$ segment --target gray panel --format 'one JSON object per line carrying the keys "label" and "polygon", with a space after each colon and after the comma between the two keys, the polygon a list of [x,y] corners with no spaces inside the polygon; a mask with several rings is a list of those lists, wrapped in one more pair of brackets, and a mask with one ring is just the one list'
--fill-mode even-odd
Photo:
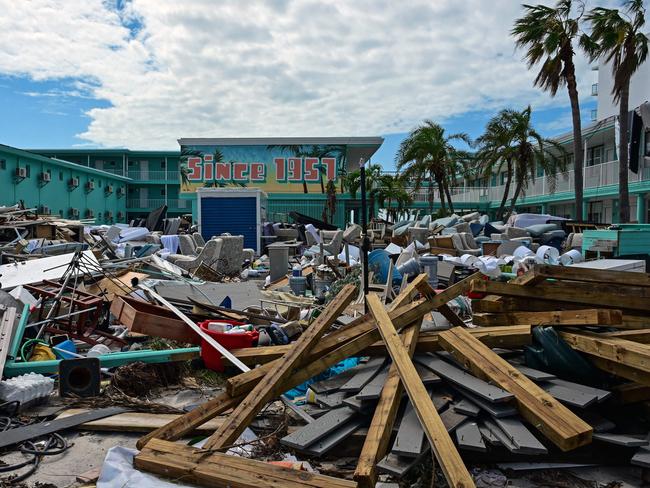
{"label": "gray panel", "polygon": [[488,450],[484,442],[477,423],[472,421],[469,421],[464,423],[456,429],[455,433],[459,448],[477,451],[484,452]]}
{"label": "gray panel", "polygon": [[411,457],[418,457],[424,448],[426,439],[425,434],[418,419],[416,412],[409,400],[406,406],[404,413],[402,417],[396,437],[392,447],[391,452],[400,456]]}
{"label": "gray panel", "polygon": [[340,373],[325,380],[323,380],[310,384],[309,387],[313,391],[318,394],[322,394],[327,393],[338,390],[339,388],[353,377],[356,373],[353,367]]}
{"label": "gray panel", "polygon": [[362,421],[358,419],[352,421],[331,433],[325,437],[301,451],[307,454],[315,456],[322,456],[348,437],[362,425]]}
{"label": "gray panel", "polygon": [[555,375],[531,368],[515,362],[511,362],[511,365],[517,369],[521,373],[530,379],[534,381],[547,381],[551,380],[556,379]]}
{"label": "gray panel", "polygon": [[369,381],[357,395],[356,398],[359,400],[375,400],[379,399],[382,390],[385,382],[388,375],[388,366],[385,366],[373,379]]}
{"label": "gray panel", "polygon": [[613,394],[609,391],[605,390],[584,385],[560,379],[555,379],[548,382],[571,389],[574,389],[588,394],[592,394],[597,396],[597,401],[601,402],[610,397]]}
{"label": "gray panel", "polygon": [[352,377],[345,384],[341,386],[339,390],[351,393],[357,393],[378,374],[385,361],[385,358],[372,358],[367,363],[358,365],[354,369],[356,374]]}
{"label": "gray panel", "polygon": [[281,439],[282,444],[298,449],[303,449],[322,439],[352,420],[358,414],[354,410],[348,407],[343,407],[331,411],[315,420],[313,422],[290,434]]}
{"label": "gray panel", "polygon": [[337,391],[322,395],[316,395],[316,402],[322,407],[335,408],[339,407],[343,404],[343,400],[351,396],[352,393]]}
{"label": "gray panel", "polygon": [[647,439],[641,439],[622,434],[600,433],[594,433],[592,436],[593,439],[612,444],[628,447],[638,447],[647,446],[649,442]]}
{"label": "gray panel", "polygon": [[498,418],[511,416],[519,414],[515,406],[505,403],[490,403],[462,388],[457,388],[457,391],[492,416]]}
{"label": "gray panel", "polygon": [[493,420],[499,427],[518,448],[522,454],[546,454],[548,449],[532,434],[524,424],[515,418],[498,418]]}
{"label": "gray panel", "polygon": [[597,402],[598,398],[596,395],[590,394],[577,390],[566,388],[566,387],[549,382],[543,382],[538,385],[556,399],[568,405],[580,408],[585,408]]}
{"label": "gray panel", "polygon": [[475,417],[479,415],[480,409],[477,405],[466,398],[462,398],[459,402],[453,404],[452,407],[456,412],[472,417]]}
{"label": "gray panel", "polygon": [[498,402],[507,401],[514,398],[512,394],[500,388],[490,384],[456,367],[437,357],[429,355],[417,355],[414,360],[430,369],[440,376],[453,383],[472,391],[473,393],[490,402]]}

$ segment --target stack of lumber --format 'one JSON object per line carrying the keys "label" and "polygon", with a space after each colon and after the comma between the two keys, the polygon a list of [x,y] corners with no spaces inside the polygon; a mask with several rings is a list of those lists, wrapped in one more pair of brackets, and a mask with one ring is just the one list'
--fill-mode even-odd
{"label": "stack of lumber", "polygon": [[[358,366],[332,378],[310,384],[319,407],[307,410],[314,419],[279,439],[281,445],[302,457],[338,456],[348,439],[362,440],[354,481],[312,476],[300,486],[374,486],[381,472],[400,478],[431,451],[450,488],[476,486],[463,459],[495,455],[502,460],[513,460],[512,456],[559,460],[591,448],[592,441],[635,449],[638,465],[650,456],[647,440],[619,432],[616,425],[597,413],[611,401],[630,402],[650,399],[650,382],[640,380],[650,372],[644,346],[645,331],[611,329],[643,323],[644,299],[628,291],[650,290],[650,281],[641,285],[643,275],[627,281],[603,271],[614,284],[584,269],[563,278],[556,268],[541,267],[509,284],[486,281],[474,275],[437,294],[427,284],[425,275],[418,276],[387,308],[374,294],[367,295],[369,313],[330,333],[330,326],[355,296],[351,287],[345,287],[299,339],[290,345],[232,351],[241,362],[258,367],[228,379],[226,391],[141,438],[135,464],[138,468],[170,477],[181,477],[208,486],[295,486],[299,474],[245,458],[234,461],[224,453],[267,405],[284,392],[304,382],[349,357],[366,357]],[[522,349],[531,343],[531,329],[536,325],[562,326],[562,337],[575,349],[594,359],[596,366],[612,373],[614,363],[621,369],[614,373],[635,382],[616,386],[616,396],[607,389],[572,382],[545,371],[524,366]],[[446,302],[470,290],[491,294],[475,304],[477,328],[464,328]],[[201,450],[175,443],[218,415],[223,417]],[[444,314],[455,327],[445,331],[419,333],[423,318],[435,309]],[[607,287],[626,299],[623,303],[607,294]],[[235,470],[242,474],[236,485],[231,484]],[[529,306],[516,309],[515,302],[525,303]],[[629,354],[620,348],[632,344]],[[559,285],[563,293],[552,292]]]}

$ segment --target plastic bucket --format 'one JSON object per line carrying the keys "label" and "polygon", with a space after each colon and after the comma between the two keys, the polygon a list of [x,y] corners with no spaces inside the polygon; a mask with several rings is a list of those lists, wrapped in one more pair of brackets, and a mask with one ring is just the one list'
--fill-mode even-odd
{"label": "plastic bucket", "polygon": [[[383,249],[377,249],[369,253],[368,258],[368,269],[374,272],[375,277],[379,283],[383,284],[387,282],[388,275],[388,271],[390,267],[390,256],[388,252]],[[392,283],[401,283],[402,277],[396,267],[393,267],[392,279]]]}
{"label": "plastic bucket", "polygon": [[545,245],[539,247],[536,254],[539,259],[543,262],[548,264],[555,265],[559,264],[559,251],[554,247],[549,246]]}
{"label": "plastic bucket", "polygon": [[[209,324],[215,321],[205,321],[199,323],[200,329],[207,334],[228,350],[252,347],[259,337],[258,331],[247,331],[243,333],[231,334],[209,330]],[[205,364],[206,368],[219,372],[223,372],[225,368],[223,363],[221,354],[217,351],[204,340],[202,338],[201,345],[201,357]],[[233,326],[246,325],[245,323],[236,321],[219,320],[220,323],[227,323]]]}
{"label": "plastic bucket", "polygon": [[565,266],[573,264],[583,262],[584,258],[582,254],[579,250],[573,249],[565,253],[560,256],[560,263]]}

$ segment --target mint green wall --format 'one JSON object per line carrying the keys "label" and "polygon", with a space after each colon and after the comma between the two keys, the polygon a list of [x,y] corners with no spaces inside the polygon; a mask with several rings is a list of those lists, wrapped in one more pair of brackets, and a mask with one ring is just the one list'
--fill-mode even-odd
{"label": "mint green wall", "polygon": [[[27,208],[38,208],[39,213],[43,211],[43,206],[48,207],[53,215],[59,214],[65,218],[72,218],[71,208],[79,209],[79,218],[89,218],[88,210],[92,210],[97,223],[112,223],[125,220],[126,212],[126,199],[124,195],[118,197],[118,188],[126,189],[126,182],[107,173],[100,173],[88,171],[82,166],[69,167],[63,163],[22,152],[0,149],[0,205],[13,205],[22,199]],[[28,176],[22,179],[15,176],[17,167],[27,168]],[[74,177],[79,178],[79,187],[71,189],[68,182]],[[46,183],[41,175],[45,172],[49,173],[51,181]],[[95,187],[91,192],[87,186],[88,181],[94,182]],[[113,186],[112,194],[107,194],[107,185]],[[118,220],[118,214],[123,217]]]}

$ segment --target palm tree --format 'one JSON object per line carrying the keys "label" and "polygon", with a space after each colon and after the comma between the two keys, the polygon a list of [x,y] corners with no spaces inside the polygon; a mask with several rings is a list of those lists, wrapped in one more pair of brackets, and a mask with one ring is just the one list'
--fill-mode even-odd
{"label": "palm tree", "polygon": [[534,84],[555,97],[559,87],[566,85],[571,105],[573,129],[574,185],[577,218],[582,219],[583,197],[583,150],[579,101],[575,69],[573,44],[579,33],[579,23],[584,11],[584,3],[580,2],[577,15],[572,17],[572,0],[559,0],[554,7],[524,5],[526,14],[515,21],[512,34],[516,39],[516,46],[528,49],[525,56],[529,69],[541,62],[540,70],[535,79]]}
{"label": "palm tree", "polygon": [[504,109],[489,120],[484,133],[474,142],[478,149],[476,156],[478,163],[478,170],[485,179],[494,174],[499,175],[505,167],[506,173],[505,186],[500,204],[496,216],[496,220],[502,220],[514,174],[513,162],[515,157],[515,150],[512,143],[513,135],[511,128],[511,121],[516,117],[516,111],[509,109]]}
{"label": "palm tree", "polygon": [[438,189],[443,213],[446,209],[445,204],[445,196],[453,212],[453,204],[449,188],[451,180],[456,176],[455,171],[458,160],[466,156],[450,143],[456,140],[471,144],[469,136],[463,133],[453,134],[446,136],[444,128],[440,125],[430,120],[425,120],[424,123],[411,132],[407,138],[401,143],[396,157],[397,170],[402,172],[403,177],[413,182],[416,192],[422,187],[423,183],[427,183],[429,192],[428,196],[430,213],[433,213],[434,189],[434,181]]}
{"label": "palm tree", "polygon": [[[380,206],[386,208],[387,217],[392,218],[393,222],[397,220],[398,215],[406,210],[413,200],[411,196],[405,188],[404,181],[399,175],[382,174],[379,179],[379,185],[376,191],[376,196]],[[391,206],[394,201],[396,206]]]}
{"label": "palm tree", "polygon": [[[374,215],[375,200],[381,179],[381,173],[382,169],[379,164],[369,164],[365,170],[365,183],[368,200],[368,220],[371,221]],[[361,185],[361,177],[360,170],[356,170],[347,174],[344,179],[344,185],[352,199],[356,199],[356,195]]]}
{"label": "palm tree", "polygon": [[619,219],[622,224],[630,221],[630,214],[628,179],[628,118],[630,79],[647,57],[648,53],[648,36],[642,32],[645,25],[645,10],[642,0],[627,0],[625,12],[600,7],[592,9],[586,17],[591,26],[591,35],[584,34],[581,39],[581,45],[592,61],[603,59],[611,65],[614,82],[612,92],[615,102],[619,102],[619,123],[620,127],[619,142]]}

